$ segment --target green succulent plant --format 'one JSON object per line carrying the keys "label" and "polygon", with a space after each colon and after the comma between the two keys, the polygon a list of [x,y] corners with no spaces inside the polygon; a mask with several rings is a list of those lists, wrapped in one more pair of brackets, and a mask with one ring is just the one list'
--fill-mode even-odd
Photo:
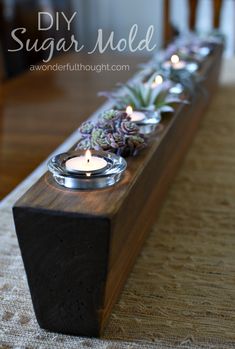
{"label": "green succulent plant", "polygon": [[125,110],[127,106],[131,106],[135,110],[157,110],[160,112],[174,112],[173,103],[180,103],[184,102],[177,96],[171,94],[170,89],[172,86],[172,82],[168,80],[164,81],[160,84],[153,87],[154,78],[152,76],[146,83],[140,82],[133,84],[127,84],[123,85],[123,91],[121,94],[120,92],[108,93],[105,92],[99,95],[105,96],[112,101],[115,107],[119,110]]}

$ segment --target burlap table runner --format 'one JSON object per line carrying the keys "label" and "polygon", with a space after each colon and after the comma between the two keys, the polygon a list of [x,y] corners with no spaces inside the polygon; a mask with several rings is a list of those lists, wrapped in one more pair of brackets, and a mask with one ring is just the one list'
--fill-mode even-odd
{"label": "burlap table runner", "polygon": [[[0,348],[103,348],[107,349],[140,348],[235,348],[235,170],[235,61],[230,61],[225,64],[219,90],[205,118],[181,169],[174,182],[156,223],[149,236],[130,276],[119,301],[113,311],[105,332],[101,340],[60,335],[47,332],[39,328],[34,315],[24,270],[13,226],[11,207],[14,202],[35,180],[43,172],[45,165],[41,167],[8,197],[0,206]],[[65,145],[74,144],[75,135]]]}

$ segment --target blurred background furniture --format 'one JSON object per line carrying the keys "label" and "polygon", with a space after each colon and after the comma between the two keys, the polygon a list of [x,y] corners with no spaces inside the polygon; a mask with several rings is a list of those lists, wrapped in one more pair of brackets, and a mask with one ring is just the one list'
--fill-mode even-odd
{"label": "blurred background furniture", "polygon": [[0,81],[2,84],[2,81],[5,75],[5,69],[3,57],[3,53],[2,48],[0,43]]}
{"label": "blurred background furniture", "polygon": [[[166,46],[173,38],[179,34],[179,30],[172,24],[171,17],[171,3],[173,3],[169,0],[165,0],[164,3],[164,45]],[[192,31],[196,30],[197,17],[198,13],[199,1],[197,0],[187,0],[188,2],[188,28],[191,32]],[[213,28],[218,30],[220,26],[220,22],[222,6],[223,0],[211,0],[210,2],[211,8],[213,15]]]}

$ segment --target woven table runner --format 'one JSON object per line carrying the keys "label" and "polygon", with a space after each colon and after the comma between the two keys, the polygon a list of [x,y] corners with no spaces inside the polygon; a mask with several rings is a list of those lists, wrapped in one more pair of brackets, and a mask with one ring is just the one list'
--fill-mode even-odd
{"label": "woven table runner", "polygon": [[[137,261],[119,300],[115,306],[102,339],[73,337],[48,332],[39,328],[35,318],[25,274],[13,224],[11,208],[16,199],[25,192],[45,170],[45,163],[40,167],[0,204],[0,348],[100,348],[104,349],[143,348],[235,348],[235,111],[235,61],[230,61],[225,64],[219,89],[182,166],[170,190],[162,209]],[[75,132],[58,151],[66,150],[78,139]]]}

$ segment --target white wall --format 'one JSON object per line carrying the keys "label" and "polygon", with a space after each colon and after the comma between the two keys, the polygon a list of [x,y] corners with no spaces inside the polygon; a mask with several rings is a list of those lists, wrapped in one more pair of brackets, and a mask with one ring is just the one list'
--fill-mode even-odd
{"label": "white wall", "polygon": [[133,24],[137,23],[139,27],[139,34],[137,37],[137,41],[140,39],[145,37],[147,29],[150,25],[154,25],[155,29],[155,33],[153,38],[152,43],[156,43],[159,48],[162,43],[162,8],[163,0],[84,0],[74,0],[74,5],[79,14],[78,16],[80,23],[78,23],[79,36],[82,41],[90,42],[94,46],[98,28],[102,28],[107,37],[110,32],[114,30],[115,37],[118,41],[121,37],[127,38],[129,34],[130,29]]}

